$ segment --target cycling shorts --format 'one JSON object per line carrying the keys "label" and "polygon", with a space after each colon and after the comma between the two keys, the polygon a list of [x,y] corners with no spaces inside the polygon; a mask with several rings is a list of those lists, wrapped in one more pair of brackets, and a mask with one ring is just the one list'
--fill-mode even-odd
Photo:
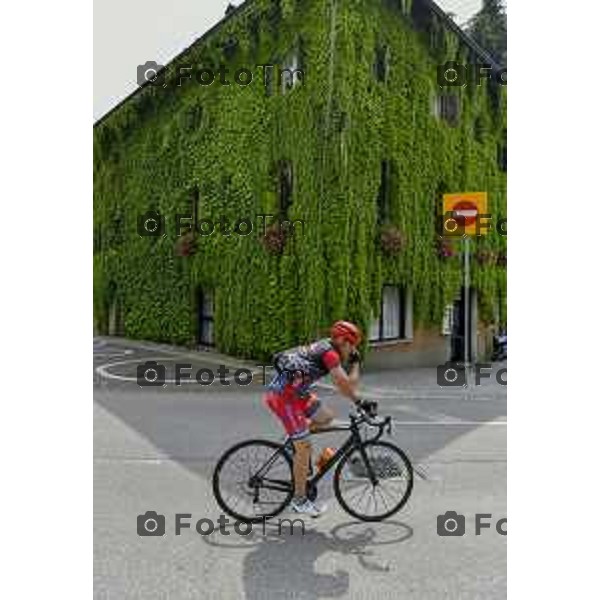
{"label": "cycling shorts", "polygon": [[291,439],[296,440],[302,439],[309,435],[309,421],[316,413],[319,409],[321,405],[315,394],[310,393],[299,397],[291,385],[286,387],[282,392],[270,391],[265,395],[265,403],[269,408],[281,422],[287,434]]}

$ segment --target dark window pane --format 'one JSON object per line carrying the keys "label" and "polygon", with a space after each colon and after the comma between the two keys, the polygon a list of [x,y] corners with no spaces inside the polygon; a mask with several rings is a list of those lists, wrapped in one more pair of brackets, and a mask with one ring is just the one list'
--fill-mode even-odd
{"label": "dark window pane", "polygon": [[214,294],[212,290],[203,290],[199,288],[198,291],[198,299],[199,303],[198,308],[198,340],[200,344],[207,345],[214,345]]}
{"label": "dark window pane", "polygon": [[279,210],[282,217],[287,217],[288,210],[292,203],[293,189],[293,168],[291,162],[283,160],[278,163],[278,194]]}
{"label": "dark window pane", "polygon": [[452,126],[457,126],[459,122],[460,110],[460,99],[458,95],[454,94],[444,94],[437,97],[437,112],[438,116]]}
{"label": "dark window pane", "polygon": [[384,46],[378,46],[375,51],[374,74],[377,81],[385,83],[387,80],[388,73],[389,53],[388,48]]}

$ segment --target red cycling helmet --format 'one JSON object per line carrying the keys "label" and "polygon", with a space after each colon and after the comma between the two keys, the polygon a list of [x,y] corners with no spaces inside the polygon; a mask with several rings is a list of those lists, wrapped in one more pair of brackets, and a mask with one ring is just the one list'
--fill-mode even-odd
{"label": "red cycling helmet", "polygon": [[340,337],[350,342],[352,345],[356,346],[360,344],[362,337],[360,329],[353,323],[346,321],[336,321],[331,328],[330,332],[331,338]]}

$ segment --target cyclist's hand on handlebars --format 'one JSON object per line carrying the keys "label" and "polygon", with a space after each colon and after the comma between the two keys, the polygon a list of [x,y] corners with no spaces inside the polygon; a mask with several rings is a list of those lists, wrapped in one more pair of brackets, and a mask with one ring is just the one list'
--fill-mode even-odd
{"label": "cyclist's hand on handlebars", "polygon": [[373,417],[377,414],[378,403],[374,401],[364,400],[359,400],[357,403],[357,407],[364,411],[368,416]]}

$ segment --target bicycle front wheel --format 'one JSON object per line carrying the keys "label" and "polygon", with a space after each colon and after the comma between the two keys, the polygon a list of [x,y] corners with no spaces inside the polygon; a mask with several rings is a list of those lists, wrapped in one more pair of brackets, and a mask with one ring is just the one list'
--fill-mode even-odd
{"label": "bicycle front wheel", "polygon": [[213,492],[220,507],[229,515],[243,522],[259,522],[266,518],[270,518],[282,512],[289,503],[293,495],[292,459],[280,444],[265,440],[251,440],[237,444],[225,452],[216,465],[213,475]]}
{"label": "bicycle front wheel", "polygon": [[337,500],[345,511],[352,516],[363,521],[379,521],[388,518],[400,510],[409,499],[413,486],[413,469],[409,459],[401,449],[391,443],[383,441],[367,441],[362,445],[366,458],[366,462],[359,446],[356,447],[343,457],[337,467],[334,477],[334,489]]}

